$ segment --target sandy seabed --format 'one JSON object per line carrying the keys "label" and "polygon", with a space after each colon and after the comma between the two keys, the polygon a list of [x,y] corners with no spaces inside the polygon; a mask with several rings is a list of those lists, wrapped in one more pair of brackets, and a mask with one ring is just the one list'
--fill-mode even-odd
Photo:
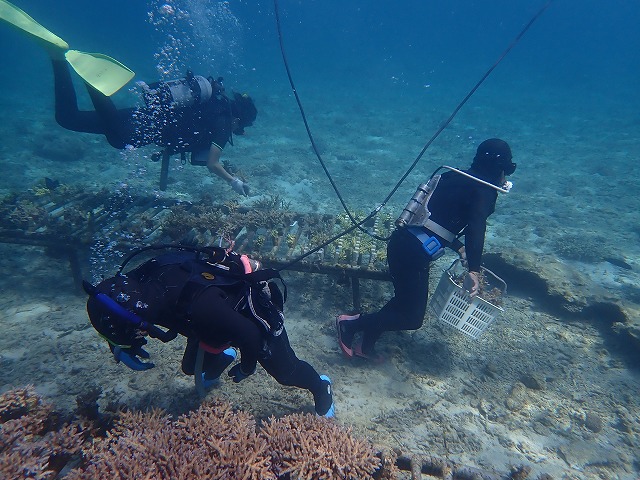
{"label": "sandy seabed", "polygon": [[[333,317],[350,303],[351,289],[326,276],[290,273],[287,327],[296,353],[333,379],[338,420],[377,443],[398,448],[403,452],[435,455],[468,465],[505,471],[512,465],[531,465],[534,472],[547,472],[559,478],[633,478],[637,451],[638,374],[613,353],[595,324],[560,319],[540,310],[529,298],[506,297],[505,313],[476,341],[428,318],[421,330],[387,334],[378,344],[388,361],[376,366],[357,359],[345,359],[336,346]],[[2,269],[24,280],[20,286],[11,281],[3,285],[0,381],[4,389],[29,383],[61,409],[73,410],[76,396],[92,388],[102,388],[101,406],[113,401],[141,408],[160,406],[177,415],[200,402],[190,378],[178,371],[184,342],[178,340],[164,345],[154,341],[148,348],[157,366],[149,372],[135,373],[111,361],[107,345],[92,331],[84,311],[85,297],[75,293],[64,261],[48,259],[40,249],[2,247]],[[312,400],[307,392],[280,386],[260,368],[257,374],[238,385],[226,379],[208,395],[223,398],[261,418],[313,409]],[[369,281],[363,285],[363,300],[371,309],[390,294],[388,284]]]}

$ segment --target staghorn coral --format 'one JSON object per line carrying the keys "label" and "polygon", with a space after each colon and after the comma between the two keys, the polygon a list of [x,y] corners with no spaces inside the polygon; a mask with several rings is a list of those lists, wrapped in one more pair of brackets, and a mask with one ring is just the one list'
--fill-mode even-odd
{"label": "staghorn coral", "polygon": [[39,397],[32,386],[10,391],[0,396],[0,422],[2,426],[0,433],[0,449],[4,450],[27,439],[41,435],[51,430],[56,421],[52,406]]}
{"label": "staghorn coral", "polygon": [[[236,411],[227,402],[215,401],[201,405],[196,411],[181,416],[175,420],[161,410],[146,412],[120,411],[106,432],[87,420],[63,424],[51,406],[35,393],[33,386],[0,395],[0,478],[29,478],[51,480],[63,477],[67,480],[102,480],[142,478],[181,480],[206,478],[257,480],[372,479],[392,480],[397,476],[396,455],[392,452],[379,452],[367,441],[354,438],[350,430],[328,419],[311,415],[294,414],[278,419],[271,418],[257,431],[255,418],[244,411]],[[78,399],[78,404],[93,403],[99,394],[97,390]]]}
{"label": "staghorn coral", "polygon": [[230,225],[221,209],[211,206],[197,205],[192,208],[186,205],[179,205],[171,208],[171,213],[162,223],[163,230],[174,240],[180,240],[189,230],[194,229],[198,231],[210,230],[212,232],[224,232],[229,234],[238,227],[235,225]]}
{"label": "staghorn coral", "polygon": [[212,478],[263,479],[267,480],[276,478],[272,472],[267,443],[256,435],[255,421],[247,412],[234,412],[229,404],[222,402],[204,404],[196,411],[172,421],[169,415],[157,410],[145,413],[135,412],[123,412],[106,438],[95,442],[85,453],[85,466],[74,470],[66,477],[70,480],[93,479],[114,479],[145,478],[181,480],[197,478]]}
{"label": "staghorn coral", "polygon": [[[370,233],[363,232],[359,229],[354,230],[349,233],[338,238],[327,250],[333,262],[346,266],[364,266],[378,270],[386,269],[386,245],[380,240],[370,235],[372,234],[380,238],[388,238],[391,233],[390,217],[381,215],[370,220],[361,227]],[[336,217],[336,226],[340,231],[345,231],[354,225],[346,214],[341,214]],[[353,215],[359,219],[364,216],[362,212],[357,212]]]}
{"label": "staghorn coral", "polygon": [[264,229],[283,228],[290,224],[294,221],[295,213],[290,211],[278,209],[266,209],[264,210],[256,209],[254,210],[250,210],[244,214],[239,220],[249,229],[266,228]]}
{"label": "staghorn coral", "polygon": [[32,386],[10,391],[0,396],[0,478],[32,478],[44,480],[54,478],[73,456],[79,452],[85,439],[84,428],[81,424],[60,424],[58,416],[50,405],[37,395]]}
{"label": "staghorn coral", "polygon": [[0,396],[0,423],[4,423],[10,420],[17,419],[31,413],[44,409],[44,401],[37,395],[33,386],[28,386],[23,388],[12,390]]}
{"label": "staghorn coral", "polygon": [[262,427],[260,434],[269,443],[275,472],[279,477],[286,476],[295,480],[338,479],[373,479],[373,474],[381,467],[381,461],[370,442],[352,437],[350,429],[343,427],[331,420],[309,414],[292,414],[279,419],[271,418]]}
{"label": "staghorn coral", "polygon": [[[483,269],[480,273],[478,280],[479,280],[479,290],[478,297],[496,306],[501,306],[503,302],[504,292],[504,287],[501,285],[497,285],[494,276],[488,273]],[[458,264],[458,270],[453,269],[451,278],[458,287],[463,287],[466,274],[466,270],[462,269],[461,270]]]}
{"label": "staghorn coral", "polygon": [[278,210],[276,209],[290,210],[291,203],[286,201],[280,195],[276,194],[274,195],[270,195],[267,197],[262,197],[253,203],[252,207],[259,210]]}
{"label": "staghorn coral", "polygon": [[[220,207],[209,205],[180,205],[172,207],[170,215],[162,222],[163,231],[173,240],[183,240],[191,232],[197,235],[208,230],[216,238],[235,238],[244,227],[249,231],[256,231],[261,228],[276,231],[276,238],[283,234],[283,227],[291,224],[295,219],[295,213],[284,209],[284,207],[261,209],[256,208],[241,212],[240,205],[235,202],[228,202]],[[280,200],[273,200],[273,202],[280,202]]]}
{"label": "staghorn coral", "polygon": [[[308,414],[296,414],[277,419],[271,418],[257,433],[255,419],[245,412],[233,410],[227,402],[216,401],[203,405],[197,410],[174,421],[159,409],[146,413],[124,411],[105,439],[96,441],[85,452],[84,466],[69,472],[68,480],[95,480],[141,478],[184,480],[195,478],[226,478],[253,480],[302,479],[371,479],[383,464],[370,442],[353,438],[351,431],[330,420]],[[393,479],[397,470],[392,460],[384,463],[383,479]]]}

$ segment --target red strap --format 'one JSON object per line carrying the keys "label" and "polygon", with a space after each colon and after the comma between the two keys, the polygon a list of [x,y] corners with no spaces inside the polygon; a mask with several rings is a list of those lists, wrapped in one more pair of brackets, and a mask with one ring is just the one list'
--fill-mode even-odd
{"label": "red strap", "polygon": [[245,272],[243,273],[247,274],[252,273],[252,269],[251,264],[247,255],[243,254],[239,257],[244,267]]}
{"label": "red strap", "polygon": [[214,347],[207,344],[201,341],[199,343],[199,348],[200,348],[205,351],[212,354],[219,354],[231,346],[230,344],[227,344],[223,346],[219,347]]}

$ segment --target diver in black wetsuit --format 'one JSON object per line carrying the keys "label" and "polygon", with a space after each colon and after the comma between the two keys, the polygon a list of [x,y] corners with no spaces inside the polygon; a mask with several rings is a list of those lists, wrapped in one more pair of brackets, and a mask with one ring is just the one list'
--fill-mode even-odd
{"label": "diver in black wetsuit", "polygon": [[[429,280],[429,266],[434,258],[425,252],[424,241],[434,236],[438,242],[440,252],[443,246],[456,250],[467,263],[469,271],[465,277],[464,286],[472,296],[477,294],[479,286],[479,274],[483,251],[487,218],[494,212],[498,191],[493,188],[454,171],[442,174],[428,202],[428,209],[431,213],[424,225],[418,228],[401,226],[392,233],[387,248],[388,265],[394,288],[394,297],[378,312],[368,314],[340,315],[336,320],[339,344],[344,354],[349,357],[356,356],[379,362],[384,359],[374,351],[375,343],[384,331],[415,330],[422,326],[427,304]],[[505,176],[512,174],[516,168],[509,145],[501,139],[488,139],[480,144],[471,167],[465,172],[500,188],[505,182]],[[354,337],[357,332],[363,332],[362,341],[354,344]],[[458,239],[464,234],[464,246]]]}
{"label": "diver in black wetsuit", "polygon": [[[250,188],[242,179],[233,176],[218,162],[226,142],[232,144],[232,134],[243,135],[245,127],[252,125],[258,112],[249,95],[234,93],[232,100],[224,95],[221,81],[194,75],[188,72],[186,78],[148,85],[140,82],[143,86],[146,108],[132,108],[116,109],[110,97],[133,78],[134,72],[116,60],[103,54],[89,53],[70,49],[67,42],[43,26],[21,9],[5,0],[0,0],[0,24],[4,23],[33,39],[45,48],[52,60],[55,85],[55,109],[57,122],[63,127],[73,131],[105,135],[112,146],[119,149],[155,144],[163,148],[170,154],[191,152],[191,164],[206,165],[210,171],[228,182],[237,193],[247,196]],[[95,111],[80,111],[68,65],[72,66],[85,83],[94,106]]]}
{"label": "diver in black wetsuit", "polygon": [[[102,281],[95,287],[85,282],[85,288],[89,294],[87,309],[90,321],[99,334],[108,342],[115,359],[135,370],[144,370],[154,367],[153,363],[140,361],[150,356],[142,347],[147,343],[145,336],[170,341],[180,334],[188,339],[181,367],[186,375],[196,374],[196,360],[199,347],[204,350],[202,377],[205,386],[209,387],[218,382],[218,377],[236,358],[235,347],[239,349],[241,360],[229,370],[228,375],[237,383],[253,374],[258,363],[281,384],[307,389],[314,395],[316,414],[329,417],[334,415],[331,381],[326,375],[319,375],[311,365],[297,357],[290,344],[283,322],[283,297],[274,282],[267,280],[274,277],[271,270],[255,270],[257,262],[219,247],[212,247],[206,250],[181,251],[160,255],[130,271]],[[157,326],[165,327],[169,331],[164,331]]]}
{"label": "diver in black wetsuit", "polygon": [[[159,101],[145,107],[117,109],[111,99],[88,84],[86,86],[95,110],[80,112],[68,64],[58,51],[49,49],[52,59],[55,87],[55,114],[57,123],[68,130],[105,135],[110,145],[119,149],[155,144],[168,149],[171,154],[186,152],[191,152],[191,163],[199,165],[206,165],[210,171],[229,183],[236,192],[246,196],[249,192],[248,183],[228,173],[219,161],[223,149],[232,138],[232,134],[243,135],[245,128],[252,125],[257,115],[257,110],[252,99],[246,94],[235,93],[232,100],[222,94],[223,88],[219,81],[189,74],[185,81],[191,85],[200,98],[189,99],[189,104],[180,107],[163,105]],[[200,97],[200,84],[211,92],[209,98]]]}

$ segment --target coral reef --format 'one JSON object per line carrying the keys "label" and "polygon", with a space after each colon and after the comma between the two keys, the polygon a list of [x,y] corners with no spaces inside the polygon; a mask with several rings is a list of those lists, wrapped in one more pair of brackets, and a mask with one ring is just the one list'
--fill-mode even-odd
{"label": "coral reef", "polygon": [[[350,430],[329,419],[308,414],[294,414],[277,419],[271,418],[258,429],[254,417],[245,412],[234,410],[227,402],[215,401],[201,405],[197,410],[174,419],[160,409],[147,412],[119,411],[106,430],[97,427],[100,418],[63,423],[50,405],[37,395],[31,386],[0,395],[0,478],[31,478],[48,480],[62,477],[69,480],[94,480],[144,478],[183,480],[198,478],[221,478],[255,480],[375,479],[396,479],[395,455],[379,452],[367,440],[355,438]],[[77,402],[82,411],[97,412],[83,404],[95,402],[98,392],[92,392]]]}
{"label": "coral reef", "polygon": [[[277,195],[261,197],[249,206],[243,206],[234,200],[215,206],[210,198],[196,203],[177,202],[153,197],[137,197],[132,195],[125,186],[113,191],[85,192],[80,188],[61,185],[50,179],[46,179],[29,191],[10,195],[0,200],[0,237],[11,243],[35,244],[51,248],[47,253],[54,256],[69,255],[71,246],[89,247],[102,241],[112,249],[157,243],[177,242],[189,245],[234,244],[236,249],[257,257],[263,262],[288,260],[306,253],[353,226],[348,216],[297,212],[290,209],[291,205]],[[383,238],[388,236],[393,228],[393,218],[388,214],[380,213],[358,229],[353,230],[320,249],[302,263],[308,263],[309,268],[325,263],[343,271],[350,269],[386,272],[386,249],[383,241],[371,238],[364,230]]]}
{"label": "coral reef", "polygon": [[10,230],[17,229],[29,234],[49,234],[56,237],[65,236],[79,236],[80,232],[86,229],[92,218],[92,210],[109,202],[113,203],[114,196],[103,190],[91,195],[86,194],[81,188],[64,185],[57,183],[53,180],[47,178],[26,192],[14,193],[6,196],[0,200],[0,230],[6,229]]}
{"label": "coral reef", "polygon": [[257,432],[254,417],[242,411],[234,411],[228,403],[215,401],[203,405],[194,412],[172,421],[169,416],[157,410],[148,413],[124,412],[106,438],[95,442],[85,453],[85,466],[74,470],[66,477],[71,480],[119,478],[189,479],[194,478],[230,478],[264,480],[286,478],[299,480],[328,479],[371,479],[373,473],[380,469],[381,461],[370,442],[352,437],[350,431],[330,420],[308,414],[296,414],[277,419],[272,418]]}
{"label": "coral reef", "polygon": [[293,414],[277,419],[271,417],[262,428],[260,434],[263,439],[270,444],[271,459],[274,470],[279,477],[286,477],[299,480],[312,480],[338,478],[347,480],[372,479],[374,473],[381,468],[381,461],[370,442],[353,437],[350,430],[343,427],[328,419],[307,414]]}
{"label": "coral reef", "polygon": [[86,440],[88,431],[82,423],[62,423],[50,404],[37,395],[32,386],[10,391],[0,396],[0,478],[12,479],[23,478],[48,479],[55,478],[68,461],[79,453],[83,444]]}
{"label": "coral reef", "polygon": [[182,240],[191,230],[196,237],[202,232],[209,231],[214,237],[233,238],[244,228],[250,231],[261,229],[271,230],[278,229],[278,235],[282,235],[282,228],[292,223],[295,214],[287,209],[287,205],[277,197],[272,198],[258,202],[255,208],[241,210],[236,202],[228,202],[222,206],[204,205],[179,205],[171,208],[171,214],[164,220],[162,227],[172,240]]}
{"label": "coral reef", "polygon": [[68,480],[126,478],[182,479],[207,478],[276,479],[275,475],[271,472],[266,442],[260,441],[256,433],[255,421],[248,413],[234,412],[228,404],[220,402],[202,405],[197,411],[172,421],[170,416],[158,410],[147,412],[123,412],[106,438],[95,441],[85,452],[85,466],[72,471],[67,475]]}
{"label": "coral reef", "polygon": [[0,214],[3,219],[3,223],[6,223],[8,227],[25,230],[32,230],[34,225],[40,225],[47,221],[47,212],[40,206],[29,200],[19,200],[14,197],[8,197],[0,203]]}
{"label": "coral reef", "polygon": [[590,235],[585,235],[585,231],[578,234],[566,234],[558,236],[553,245],[553,250],[559,257],[570,260],[574,260],[584,262],[596,263],[602,261],[605,254],[611,252],[612,248],[602,248],[610,241],[606,235],[599,235],[595,232]]}
{"label": "coral reef", "polygon": [[163,230],[173,240],[181,240],[191,230],[201,231],[208,230],[212,232],[218,232],[222,235],[230,235],[235,227],[226,223],[224,214],[221,209],[213,206],[197,205],[192,208],[188,205],[179,205],[171,208],[171,214],[163,221],[162,226]]}

